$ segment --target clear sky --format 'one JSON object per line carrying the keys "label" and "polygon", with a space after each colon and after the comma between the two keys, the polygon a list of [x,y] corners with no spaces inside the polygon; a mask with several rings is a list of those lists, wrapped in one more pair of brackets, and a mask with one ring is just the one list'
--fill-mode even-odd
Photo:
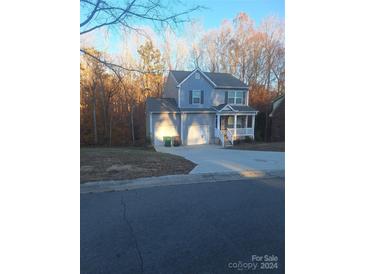
{"label": "clear sky", "polygon": [[[231,21],[239,12],[245,12],[254,20],[256,24],[259,24],[265,17],[273,15],[283,19],[285,18],[285,0],[187,0],[182,2],[186,4],[186,8],[193,7],[199,4],[207,8],[205,9],[199,10],[190,15],[192,19],[200,21],[206,30],[213,28],[218,28],[222,22],[222,21],[226,19]],[[120,35],[114,31],[110,31],[109,36],[108,49],[109,53],[115,53],[119,51],[120,47]],[[104,39],[98,40],[102,37],[98,37],[95,45],[98,49],[100,46],[99,42]],[[147,21],[145,25],[149,25]]]}
{"label": "clear sky", "polygon": [[231,20],[236,16],[238,12],[244,12],[248,14],[257,24],[264,18],[271,15],[275,15],[280,18],[284,19],[285,15],[285,7],[284,0],[200,0],[199,2],[193,1],[187,1],[185,2],[198,3],[208,8],[201,11],[195,16],[200,19],[201,19],[207,29],[211,28],[215,28],[219,26],[221,22],[225,19]]}

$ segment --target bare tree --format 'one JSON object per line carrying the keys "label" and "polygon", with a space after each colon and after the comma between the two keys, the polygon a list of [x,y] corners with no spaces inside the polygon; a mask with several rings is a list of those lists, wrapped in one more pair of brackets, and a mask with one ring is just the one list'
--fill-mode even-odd
{"label": "bare tree", "polygon": [[[132,0],[127,2],[114,0],[80,0],[81,18],[82,22],[80,24],[80,35],[84,35],[93,31],[103,28],[111,28],[115,26],[121,27],[125,29],[139,31],[132,25],[134,24],[148,21],[153,23],[157,27],[167,27],[165,26],[175,27],[180,23],[190,21],[189,14],[204,7],[201,6],[196,6],[180,11],[172,12],[171,6],[179,6],[176,4],[184,4],[179,1],[147,0]],[[81,53],[91,56],[115,72],[118,69],[141,72],[138,69],[125,67],[94,55],[84,49],[80,49]]]}

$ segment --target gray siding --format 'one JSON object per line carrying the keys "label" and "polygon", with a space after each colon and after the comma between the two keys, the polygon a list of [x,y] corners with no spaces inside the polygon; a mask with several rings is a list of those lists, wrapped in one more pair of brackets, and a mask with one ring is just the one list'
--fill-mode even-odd
{"label": "gray siding", "polygon": [[215,120],[215,116],[217,116],[213,113],[211,114],[205,113],[187,113],[183,114],[183,144],[186,145],[188,136],[189,130],[192,125],[208,125],[209,127],[209,143],[214,143],[214,136]]}
{"label": "gray siding", "polygon": [[170,71],[167,78],[167,79],[165,83],[162,95],[163,98],[173,98],[177,101],[175,102],[178,103],[178,89],[176,86],[178,85]]}
{"label": "gray siding", "polygon": [[[183,83],[181,87],[180,94],[180,108],[208,108],[212,106],[217,106],[225,103],[225,92],[230,90],[228,89],[214,89],[213,85],[203,76],[201,75],[200,79],[195,79],[195,75],[193,75]],[[204,100],[203,104],[189,104],[189,96],[190,90],[204,90]],[[236,91],[241,89],[234,88],[236,89],[231,89]],[[246,91],[246,89],[242,88],[242,91]]]}
{"label": "gray siding", "polygon": [[213,93],[212,94],[212,104],[213,106],[217,106],[225,103],[225,92],[228,90],[220,89],[215,89]]}
{"label": "gray siding", "polygon": [[152,136],[153,136],[152,140],[152,144],[161,145],[163,144],[162,141],[163,136],[180,136],[180,131],[181,125],[180,114],[172,113],[153,113],[152,116]]}
{"label": "gray siding", "polygon": [[[199,79],[195,79],[195,75],[193,75],[185,81],[181,86],[180,95],[180,107],[183,108],[208,108],[212,106],[213,86],[205,77],[201,75]],[[204,92],[204,104],[189,104],[189,91],[191,90],[203,90]]]}
{"label": "gray siding", "polygon": [[247,89],[241,88],[243,89],[215,89],[215,91],[213,93],[212,102],[213,106],[216,106],[221,104],[225,104],[225,92],[228,91],[242,91],[244,92],[244,96],[243,101],[244,101],[244,105],[246,105],[247,99],[246,100],[247,93]]}

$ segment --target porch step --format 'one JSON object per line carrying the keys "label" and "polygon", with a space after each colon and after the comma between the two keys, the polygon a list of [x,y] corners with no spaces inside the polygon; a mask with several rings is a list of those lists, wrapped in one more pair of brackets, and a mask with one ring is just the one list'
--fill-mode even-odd
{"label": "porch step", "polygon": [[233,146],[230,141],[226,140],[225,139],[224,146],[225,147],[232,147]]}
{"label": "porch step", "polygon": [[225,133],[224,135],[224,147],[232,147],[233,146],[229,140],[228,139],[227,135]]}

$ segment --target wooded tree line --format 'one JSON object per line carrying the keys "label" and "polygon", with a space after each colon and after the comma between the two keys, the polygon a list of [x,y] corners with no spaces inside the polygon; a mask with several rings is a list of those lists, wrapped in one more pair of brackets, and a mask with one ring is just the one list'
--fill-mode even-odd
{"label": "wooded tree line", "polygon": [[196,36],[185,42],[166,35],[161,45],[152,38],[147,38],[139,45],[136,56],[128,55],[114,56],[114,61],[121,66],[129,69],[119,69],[105,65],[97,59],[103,60],[113,58],[104,52],[99,52],[92,48],[83,48],[84,54],[81,55],[80,74],[81,145],[118,145],[143,144],[145,140],[145,102],[148,96],[157,97],[161,96],[164,81],[169,70],[174,69],[191,70],[198,67],[205,71],[231,73],[249,85],[250,91],[250,105],[259,110],[261,114],[257,120],[258,137],[265,138],[267,117],[271,100],[275,97],[285,92],[285,60],[284,27],[282,22],[272,17],[265,19],[258,27],[245,13],[239,13],[233,21],[224,21],[219,28],[205,32],[195,32]]}

